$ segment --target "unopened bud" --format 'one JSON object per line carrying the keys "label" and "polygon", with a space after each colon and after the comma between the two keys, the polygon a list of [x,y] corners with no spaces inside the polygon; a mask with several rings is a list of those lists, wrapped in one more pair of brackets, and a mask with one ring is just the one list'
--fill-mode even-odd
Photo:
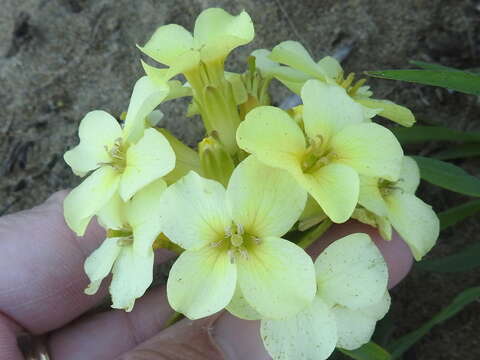
{"label": "unopened bud", "polygon": [[215,180],[221,183],[226,187],[235,166],[231,157],[223,145],[216,139],[212,135],[203,139],[199,144],[200,165],[203,176],[210,179]]}

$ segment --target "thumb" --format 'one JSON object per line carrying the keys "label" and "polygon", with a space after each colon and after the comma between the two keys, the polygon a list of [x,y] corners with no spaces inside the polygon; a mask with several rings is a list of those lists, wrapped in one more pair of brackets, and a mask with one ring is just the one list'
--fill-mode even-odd
{"label": "thumb", "polygon": [[160,333],[141,344],[134,349],[122,355],[118,360],[189,360],[193,359],[198,360],[221,360],[225,359],[224,353],[217,345],[213,337],[214,325],[217,319],[221,316],[221,312],[212,316],[194,321],[185,319],[166,329]]}

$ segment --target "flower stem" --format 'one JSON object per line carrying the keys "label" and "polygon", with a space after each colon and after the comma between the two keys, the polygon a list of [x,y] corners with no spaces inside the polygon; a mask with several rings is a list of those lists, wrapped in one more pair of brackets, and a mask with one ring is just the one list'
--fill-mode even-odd
{"label": "flower stem", "polygon": [[331,220],[327,219],[326,219],[316,227],[304,235],[297,244],[301,248],[305,249],[311,245],[313,243],[328,230],[331,226],[333,224]]}

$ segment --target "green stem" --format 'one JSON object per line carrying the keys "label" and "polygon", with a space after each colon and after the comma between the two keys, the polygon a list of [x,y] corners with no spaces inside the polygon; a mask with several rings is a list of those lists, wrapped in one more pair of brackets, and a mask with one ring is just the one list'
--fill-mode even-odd
{"label": "green stem", "polygon": [[328,230],[331,226],[333,224],[331,220],[327,219],[320,224],[316,227],[303,236],[299,242],[298,241],[297,245],[302,248],[305,249],[311,245],[313,243]]}

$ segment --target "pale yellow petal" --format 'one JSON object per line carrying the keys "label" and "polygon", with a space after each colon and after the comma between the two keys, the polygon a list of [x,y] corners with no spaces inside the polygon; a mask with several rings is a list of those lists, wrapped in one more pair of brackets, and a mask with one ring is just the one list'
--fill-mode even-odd
{"label": "pale yellow petal", "polygon": [[358,201],[359,191],[359,178],[356,172],[350,167],[340,164],[330,164],[322,167],[313,173],[306,173],[295,177],[297,180],[319,204],[325,213],[333,222],[340,223],[347,221],[353,212]]}
{"label": "pale yellow petal", "polygon": [[159,178],[169,173],[175,166],[175,154],[167,139],[158,131],[154,129],[146,129],[144,135],[136,144],[129,147],[126,154],[126,166],[121,177],[120,192],[121,197],[125,201],[129,200],[138,190]]}
{"label": "pale yellow petal", "polygon": [[317,64],[322,68],[324,73],[329,77],[332,79],[336,79],[338,77],[343,74],[343,70],[339,62],[334,58],[330,56],[327,56],[319,60]]}
{"label": "pale yellow petal", "polygon": [[388,270],[384,259],[379,250],[367,234],[355,233],[342,238],[334,242],[325,249],[315,261],[315,265],[317,277],[318,295],[334,304],[339,304],[352,309],[357,309],[378,303],[387,290]]}
{"label": "pale yellow petal", "polygon": [[161,209],[161,204],[160,199],[167,186],[163,179],[159,179],[139,190],[127,205],[126,210],[126,216],[133,231],[134,240],[133,247],[134,252],[145,256],[151,252],[153,243],[158,235],[163,231],[160,223]]}
{"label": "pale yellow petal", "polygon": [[174,184],[168,187],[162,195],[161,200],[161,222],[162,230],[173,242],[186,249],[198,249],[210,243],[223,240],[226,229],[230,228],[232,220],[228,212],[224,187],[218,182],[200,177],[197,173],[191,172]]}
{"label": "pale yellow petal", "polygon": [[321,135],[323,142],[328,143],[330,138],[346,126],[365,122],[364,113],[361,106],[351,99],[342,87],[314,80],[310,80],[305,83],[302,89],[301,95],[304,105],[303,119],[305,127],[305,131],[309,138],[313,139]]}
{"label": "pale yellow petal", "polygon": [[270,167],[262,163],[253,156],[249,156],[236,167],[230,179],[227,190],[227,202],[234,221],[244,227],[245,232],[259,237],[276,236],[280,237],[288,231],[298,219],[304,208],[308,194],[291,176],[288,172]]}
{"label": "pale yellow petal", "polygon": [[237,277],[237,269],[236,265],[231,263],[227,252],[221,250],[217,247],[206,246],[198,250],[188,250],[183,252],[171,268],[167,284],[167,294],[170,305],[173,309],[185,315],[190,319],[199,319],[213,314],[221,310],[227,306],[232,298],[236,287]]}
{"label": "pale yellow petal", "polygon": [[300,159],[305,149],[305,138],[300,128],[290,116],[282,110],[278,108],[270,106],[262,106],[251,110],[238,128],[236,136],[238,145],[244,150],[257,156],[258,159],[267,165],[284,169],[299,168]]}
{"label": "pale yellow petal", "polygon": [[347,350],[352,350],[356,349],[370,341],[376,326],[376,322],[384,317],[390,306],[390,297],[387,291],[384,297],[377,303],[368,307],[355,310],[352,310],[342,306],[335,306],[332,310],[337,325],[338,341],[337,346]]}
{"label": "pale yellow petal", "polygon": [[274,47],[270,55],[271,60],[287,65],[295,69],[303,72],[315,78],[324,79],[325,74],[322,69],[312,58],[303,45],[295,41],[288,40],[281,43]]}
{"label": "pale yellow petal", "polygon": [[142,52],[159,62],[166,65],[171,66],[176,65],[180,57],[184,58],[184,54],[188,54],[193,47],[193,38],[190,32],[181,26],[174,24],[168,24],[170,25],[165,25],[158,28],[149,40],[143,47],[139,47]]}
{"label": "pale yellow petal", "polygon": [[151,284],[153,279],[153,271],[154,255],[152,249],[148,254],[142,255],[136,254],[131,246],[123,246],[120,254],[113,267],[112,273],[113,275],[109,290],[112,297],[112,307],[118,309],[123,309],[128,312],[132,310],[136,299],[140,298]]}
{"label": "pale yellow petal", "polygon": [[126,207],[126,203],[122,200],[118,192],[115,192],[109,201],[99,210],[97,214],[97,219],[101,226],[107,229],[121,229],[128,223],[125,212]]}
{"label": "pale yellow petal", "polygon": [[239,318],[246,320],[260,320],[262,317],[247,301],[243,295],[239,286],[237,285],[235,292],[230,302],[226,308],[230,313]]}
{"label": "pale yellow petal", "polygon": [[120,177],[116,170],[108,166],[104,166],[94,172],[89,176],[78,186],[71,191],[64,200],[64,214],[66,222],[71,229],[79,236],[83,235],[88,224],[93,216],[97,214],[109,201],[117,190],[119,185]]}
{"label": "pale yellow petal", "polygon": [[104,111],[95,110],[88,113],[82,120],[79,126],[79,133],[80,143],[74,148],[68,151],[64,155],[64,160],[72,169],[76,175],[83,176],[90,171],[98,168],[101,163],[106,163],[110,161],[110,157],[106,149],[111,147],[115,140],[122,137],[122,130],[116,119]]}
{"label": "pale yellow petal", "polygon": [[392,181],[398,180],[403,158],[403,151],[398,141],[391,131],[380,125],[372,123],[366,123],[347,126],[343,129],[332,138],[331,143],[332,152],[336,155],[335,162],[341,163],[352,167],[361,175],[376,177],[380,177]]}
{"label": "pale yellow petal", "polygon": [[260,72],[261,75],[265,78],[269,78],[273,77],[272,71],[281,66],[277,62],[270,60],[269,56],[271,52],[265,49],[257,49],[251,53],[251,56],[255,57],[255,63],[256,67]]}
{"label": "pale yellow petal", "polygon": [[131,97],[125,121],[123,137],[125,141],[133,143],[137,142],[142,137],[146,124],[146,118],[165,98],[169,92],[169,88],[167,84],[159,85],[150,80],[147,76],[143,76],[135,84]]}
{"label": "pale yellow petal", "polygon": [[389,212],[388,217],[394,228],[409,246],[413,254],[414,258],[418,261],[435,245],[439,234],[439,219],[431,207],[415,196],[401,191],[396,191],[386,198]]}
{"label": "pale yellow petal", "polygon": [[406,193],[415,194],[420,182],[420,170],[415,160],[410,157],[404,156],[403,158],[399,181],[397,182],[396,186],[401,189]]}
{"label": "pale yellow petal", "polygon": [[357,102],[363,105],[368,108],[380,109],[378,114],[383,117],[393,121],[403,126],[410,127],[416,122],[415,118],[412,112],[407,108],[396,104],[388,100],[382,100],[367,98],[362,98],[360,99],[356,99]]}
{"label": "pale yellow petal", "polygon": [[92,295],[96,293],[103,279],[108,276],[116,259],[122,249],[117,244],[119,238],[106,238],[103,242],[96,250],[91,253],[85,261],[84,269],[90,281],[90,283],[85,290],[85,294]]}
{"label": "pale yellow petal", "polygon": [[262,320],[261,325],[261,334],[265,347],[274,360],[323,360],[328,358],[334,350],[337,343],[337,332],[335,319],[329,307],[317,296],[309,307],[292,317],[282,320]]}
{"label": "pale yellow petal", "polygon": [[253,40],[254,34],[254,29],[252,21],[249,15],[244,10],[238,15],[234,16],[220,8],[210,8],[203,11],[198,17],[195,23],[194,32],[194,43],[196,48],[200,49],[202,60],[209,61],[217,59],[222,60],[235,48],[248,43]]}
{"label": "pale yellow petal", "polygon": [[360,176],[360,185],[359,204],[375,214],[381,216],[387,216],[387,206],[380,191],[379,186],[379,178],[370,177],[364,176]]}
{"label": "pale yellow petal", "polygon": [[238,264],[238,281],[243,295],[248,303],[265,318],[276,319],[286,318],[294,315],[310,304],[315,294],[315,272],[311,259],[304,250],[291,242],[280,238],[269,237],[261,239],[259,244],[253,245],[248,250],[248,257],[237,256],[236,260]]}

